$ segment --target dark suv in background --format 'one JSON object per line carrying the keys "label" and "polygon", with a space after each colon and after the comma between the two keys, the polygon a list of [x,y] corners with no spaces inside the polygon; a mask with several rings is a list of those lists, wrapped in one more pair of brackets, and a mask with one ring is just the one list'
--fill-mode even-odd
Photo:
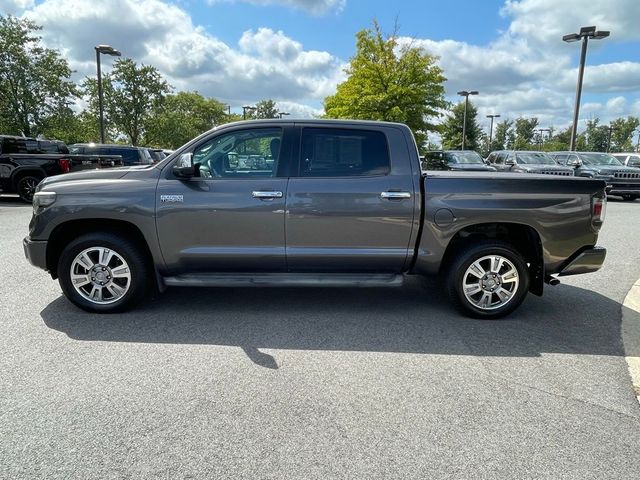
{"label": "dark suv in background", "polygon": [[558,165],[551,156],[544,152],[536,151],[520,151],[506,150],[504,151],[495,151],[489,154],[487,161],[499,171],[506,172],[555,175],[566,176],[574,176],[573,168]]}
{"label": "dark suv in background", "polygon": [[578,176],[605,180],[609,188],[608,193],[612,195],[620,196],[627,201],[632,201],[640,197],[640,169],[625,166],[617,159],[610,154],[599,152],[578,152],[567,151],[563,152],[550,152],[554,159],[560,164],[569,166],[575,169],[575,175]]}
{"label": "dark suv in background", "polygon": [[155,162],[147,148],[123,145],[113,144],[77,143],[69,146],[70,153],[75,154],[106,155],[121,155],[125,166],[140,165],[148,165]]}
{"label": "dark suv in background", "polygon": [[433,151],[427,152],[422,161],[422,170],[439,170],[462,171],[497,171],[493,166],[486,165],[482,157],[476,152],[472,150],[447,150],[443,151]]}

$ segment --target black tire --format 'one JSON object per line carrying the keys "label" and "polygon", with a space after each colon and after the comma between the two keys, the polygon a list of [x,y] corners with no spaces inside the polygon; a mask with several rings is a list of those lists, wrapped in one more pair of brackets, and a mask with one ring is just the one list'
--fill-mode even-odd
{"label": "black tire", "polygon": [[[152,270],[141,248],[129,239],[107,232],[95,232],[80,236],[69,243],[63,250],[58,263],[57,270],[60,285],[66,297],[74,304],[84,310],[97,313],[108,313],[121,312],[129,309],[146,297],[152,277]],[[71,268],[74,261],[80,253],[94,247],[105,248],[114,252],[126,261],[130,276],[130,283],[127,291],[119,299],[107,304],[96,303],[86,298],[77,291],[71,280]]]}
{"label": "black tire", "polygon": [[[526,263],[521,254],[506,242],[490,240],[481,240],[462,247],[454,255],[447,272],[447,290],[451,300],[458,310],[464,314],[473,318],[484,319],[495,319],[503,317],[514,311],[523,301],[529,291],[529,270]],[[506,259],[513,264],[518,274],[518,283],[517,288],[513,287],[514,291],[510,299],[504,305],[489,309],[480,308],[470,301],[465,295],[463,285],[465,273],[472,264],[484,256],[498,255]],[[491,299],[500,300],[491,293]],[[477,292],[482,297],[483,292]]]}
{"label": "black tire", "polygon": [[27,203],[32,203],[35,190],[38,185],[42,179],[38,177],[31,175],[27,175],[20,178],[16,184],[16,191],[19,195],[20,199]]}

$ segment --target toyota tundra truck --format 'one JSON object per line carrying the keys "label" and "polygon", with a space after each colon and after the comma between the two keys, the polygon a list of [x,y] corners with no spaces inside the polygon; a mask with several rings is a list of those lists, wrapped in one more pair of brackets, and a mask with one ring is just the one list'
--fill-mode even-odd
{"label": "toyota tundra truck", "polygon": [[24,250],[28,260],[57,278],[66,297],[77,306],[91,312],[123,311],[142,299],[149,290],[178,286],[189,287],[361,287],[400,286],[409,275],[440,276],[454,305],[467,315],[487,319],[504,316],[515,310],[529,292],[542,296],[544,284],[558,284],[557,276],[597,272],[605,258],[605,249],[596,245],[606,208],[605,181],[571,177],[482,172],[422,171],[418,150],[410,129],[402,124],[366,121],[308,120],[264,120],[233,123],[214,128],[181,147],[162,162],[150,166],[87,171],[46,178],[38,185]]}

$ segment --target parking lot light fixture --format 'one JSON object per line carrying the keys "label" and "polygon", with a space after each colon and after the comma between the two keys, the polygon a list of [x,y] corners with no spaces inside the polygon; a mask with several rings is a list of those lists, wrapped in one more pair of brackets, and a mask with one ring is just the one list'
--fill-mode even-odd
{"label": "parking lot light fixture", "polygon": [[247,111],[252,112],[256,110],[258,108],[254,106],[247,105],[242,107],[243,111],[243,120],[246,120],[247,115]]}
{"label": "parking lot light fixture", "polygon": [[570,151],[575,151],[576,147],[577,132],[577,128],[581,95],[588,41],[590,38],[598,40],[608,37],[611,33],[608,31],[597,31],[595,26],[589,26],[581,28],[579,33],[573,33],[562,36],[563,41],[570,43],[582,40],[582,44],[578,77],[574,110],[570,147]]}
{"label": "parking lot light fixture", "polygon": [[500,114],[489,114],[491,115],[486,115],[486,117],[491,119],[490,126],[490,131],[488,145],[488,150],[491,150],[492,136],[492,134],[494,119],[500,117]]}
{"label": "parking lot light fixture", "polygon": [[287,112],[277,112],[278,117],[281,119],[284,117],[282,116],[287,116],[291,114]]}
{"label": "parking lot light fixture", "polygon": [[101,143],[105,143],[104,124],[103,94],[102,85],[101,66],[100,55],[102,54],[114,56],[121,56],[121,52],[118,50],[108,45],[101,45],[94,47],[96,54],[97,76],[99,111],[100,135]]}
{"label": "parking lot light fixture", "polygon": [[458,91],[457,94],[465,97],[465,103],[463,119],[463,124],[462,141],[461,150],[465,150],[466,123],[468,104],[468,99],[469,95],[477,95],[480,93],[477,91]]}

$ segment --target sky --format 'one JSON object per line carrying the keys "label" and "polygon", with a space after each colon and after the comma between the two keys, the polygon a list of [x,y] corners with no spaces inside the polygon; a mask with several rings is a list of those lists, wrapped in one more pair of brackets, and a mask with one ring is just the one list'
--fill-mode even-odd
{"label": "sky", "polygon": [[[502,119],[537,116],[542,127],[566,128],[572,119],[580,49],[579,43],[565,44],[560,37],[590,24],[611,32],[611,37],[589,43],[579,128],[583,129],[587,119],[598,117],[605,124],[618,116],[640,115],[640,0],[222,0],[0,0],[0,13],[29,18],[43,26],[42,36],[46,45],[60,50],[74,68],[76,79],[95,75],[95,44],[110,44],[135,61],[156,66],[177,90],[195,90],[231,105],[233,111],[242,112],[240,107],[270,97],[278,102],[278,107],[298,118],[322,113],[323,98],[335,92],[336,85],[345,79],[344,69],[355,50],[355,33],[378,20],[384,32],[392,32],[397,23],[400,36],[439,58],[438,62],[448,80],[445,85],[448,100],[456,102],[458,90],[477,90],[481,93],[474,99],[482,126],[487,128],[486,114],[500,114]],[[103,59],[103,70],[109,70],[111,58]]]}

